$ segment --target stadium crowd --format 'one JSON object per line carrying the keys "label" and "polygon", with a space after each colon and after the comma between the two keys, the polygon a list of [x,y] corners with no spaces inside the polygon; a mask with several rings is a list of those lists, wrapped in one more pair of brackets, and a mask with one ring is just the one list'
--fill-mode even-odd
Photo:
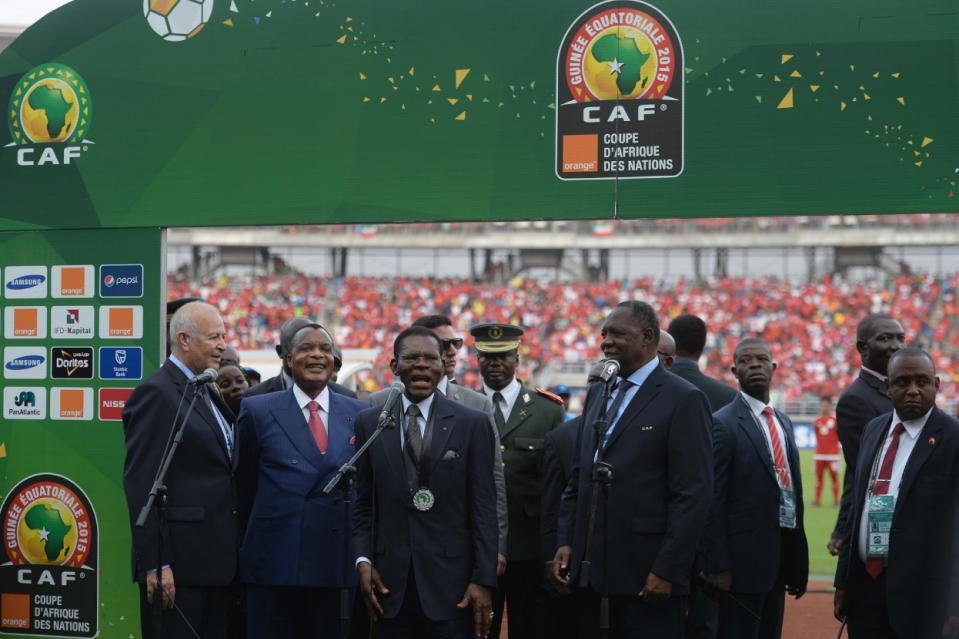
{"label": "stadium crowd", "polygon": [[[701,316],[710,327],[703,371],[731,382],[728,366],[736,342],[746,335],[759,335],[770,344],[777,361],[790,363],[778,373],[773,391],[786,400],[831,395],[851,381],[857,371],[855,345],[848,325],[865,311],[874,312],[895,308],[908,335],[914,335],[932,353],[943,380],[942,396],[951,397],[959,384],[959,273],[942,280],[926,275],[899,276],[888,281],[846,282],[828,276],[805,284],[770,277],[710,279],[699,283],[685,278],[645,278],[629,281],[613,280],[597,284],[580,282],[562,283],[517,278],[504,285],[477,284],[465,279],[377,278],[324,279],[295,272],[278,276],[216,276],[194,283],[173,275],[168,284],[169,299],[197,296],[217,306],[225,317],[230,345],[244,349],[271,349],[277,341],[280,325],[292,315],[319,317],[335,328],[335,341],[344,349],[377,349],[417,316],[437,311],[454,317],[461,335],[476,321],[488,320],[534,327],[521,347],[519,377],[530,379],[548,362],[592,361],[600,356],[599,337],[593,329],[618,302],[627,299],[646,299],[660,310],[664,324],[684,311]],[[472,388],[479,383],[478,363],[468,341],[457,374]],[[383,348],[375,362],[373,375],[363,380],[372,390],[391,382],[388,368],[389,352]]]}

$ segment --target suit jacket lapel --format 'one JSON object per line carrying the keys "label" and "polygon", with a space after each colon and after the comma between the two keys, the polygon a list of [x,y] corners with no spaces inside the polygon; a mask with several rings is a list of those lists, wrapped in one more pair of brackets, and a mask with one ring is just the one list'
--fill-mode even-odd
{"label": "suit jacket lapel", "polygon": [[[407,487],[407,481],[403,451],[400,445],[400,434],[404,426],[402,411],[402,401],[397,401],[393,413],[395,427],[389,428],[380,436],[374,446],[382,447],[383,453],[386,458],[389,469],[394,477],[393,484],[404,493],[408,492]],[[367,435],[372,435],[372,430]]]}
{"label": "suit jacket lapel", "polygon": [[[204,386],[200,391],[193,408],[193,415],[200,417],[213,434],[217,442],[227,464],[232,466],[232,462],[219,424],[213,415],[206,400],[206,390]],[[167,368],[169,375],[179,394],[190,391],[192,387],[188,388],[183,372],[168,359],[164,364]],[[185,414],[192,397],[184,397],[180,415]]]}
{"label": "suit jacket lapel", "polygon": [[934,408],[921,432],[907,461],[901,480],[895,509],[898,514],[902,504],[908,497],[909,492],[921,468],[936,447],[931,441],[940,442],[943,427],[938,408]]}
{"label": "suit jacket lapel", "polygon": [[278,395],[274,401],[270,411],[277,423],[301,455],[317,469],[322,465],[323,460],[303,415],[302,409],[297,403],[292,389]]}
{"label": "suit jacket lapel", "polygon": [[889,394],[881,380],[880,380],[873,375],[864,371],[860,371],[860,377],[864,382],[867,385],[886,398],[890,398]]}
{"label": "suit jacket lapel", "polygon": [[532,413],[527,409],[532,406],[535,401],[528,390],[522,386],[513,406],[509,416],[500,435],[501,439],[506,437],[510,433],[518,428]]}
{"label": "suit jacket lapel", "polygon": [[432,410],[436,412],[433,424],[432,440],[430,447],[430,468],[433,469],[440,460],[449,438],[456,424],[455,413],[451,402],[438,392],[434,398]]}
{"label": "suit jacket lapel", "polygon": [[[608,451],[636,419],[653,398],[658,394],[663,381],[664,370],[662,366],[657,366],[638,390],[624,410],[620,419],[604,447]],[[609,421],[613,420],[615,415],[606,415]],[[602,401],[602,394],[599,399]],[[615,390],[613,396],[615,399]]]}
{"label": "suit jacket lapel", "polygon": [[344,404],[345,397],[331,391],[329,395],[330,405],[327,427],[328,435],[328,444],[327,453],[324,457],[326,461],[338,466],[340,457],[346,451],[350,438],[354,434],[353,417],[342,414],[346,412]]}
{"label": "suit jacket lapel", "polygon": [[763,465],[772,481],[779,485],[770,450],[764,435],[757,426],[756,419],[749,407],[740,397],[737,404],[738,424],[752,444]]}

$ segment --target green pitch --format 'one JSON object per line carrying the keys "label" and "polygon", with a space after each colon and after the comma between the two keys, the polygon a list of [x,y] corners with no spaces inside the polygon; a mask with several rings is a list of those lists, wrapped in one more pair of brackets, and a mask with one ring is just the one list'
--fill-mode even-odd
{"label": "green pitch", "polygon": [[[817,507],[813,506],[815,491],[815,476],[812,450],[801,450],[800,454],[805,510],[805,528],[809,546],[810,579],[826,579],[831,582],[835,573],[837,559],[828,554],[826,547],[838,515],[838,508],[832,505],[831,481],[828,474],[824,477],[824,488],[822,494],[822,506]],[[840,472],[840,495],[841,491],[842,474]],[[845,467],[842,463],[842,472]]]}

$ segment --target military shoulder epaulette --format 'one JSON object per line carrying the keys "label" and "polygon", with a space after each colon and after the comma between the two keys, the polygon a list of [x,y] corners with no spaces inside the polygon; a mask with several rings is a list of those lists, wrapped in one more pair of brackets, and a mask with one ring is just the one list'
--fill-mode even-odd
{"label": "military shoulder epaulette", "polygon": [[563,399],[557,395],[541,387],[537,387],[533,390],[539,394],[557,403],[557,404],[564,405]]}

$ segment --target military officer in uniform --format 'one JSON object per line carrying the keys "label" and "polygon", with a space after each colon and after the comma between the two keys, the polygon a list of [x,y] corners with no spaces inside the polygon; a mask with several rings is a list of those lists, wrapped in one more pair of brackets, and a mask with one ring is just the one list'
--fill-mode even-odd
{"label": "military officer in uniform", "polygon": [[494,419],[499,430],[505,475],[509,524],[506,571],[499,580],[499,587],[494,600],[494,618],[490,638],[498,639],[502,621],[504,600],[508,609],[509,636],[530,639],[542,638],[545,595],[542,579],[543,569],[540,541],[540,501],[544,486],[543,463],[544,436],[565,421],[565,414],[561,398],[541,388],[531,389],[524,386],[516,379],[515,372],[519,362],[518,348],[524,331],[521,327],[509,324],[485,323],[473,326],[470,330],[477,353],[479,366],[484,382],[483,392],[492,399]]}

